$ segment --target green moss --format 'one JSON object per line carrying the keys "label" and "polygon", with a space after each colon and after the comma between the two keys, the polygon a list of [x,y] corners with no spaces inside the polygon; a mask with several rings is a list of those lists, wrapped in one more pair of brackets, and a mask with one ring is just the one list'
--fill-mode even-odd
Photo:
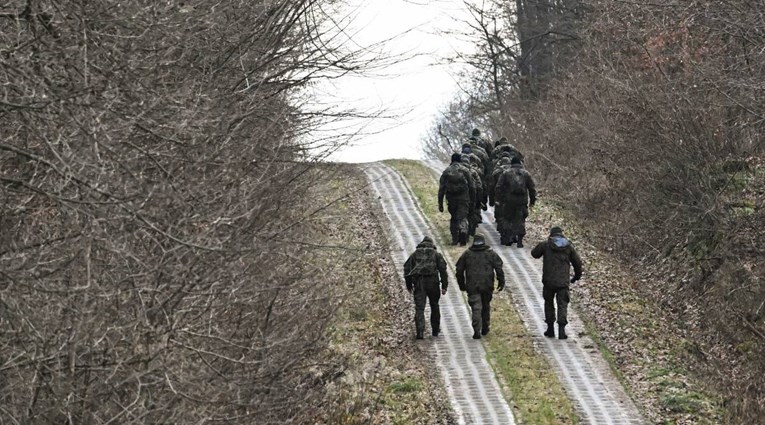
{"label": "green moss", "polygon": [[396,393],[410,393],[419,391],[423,386],[423,385],[420,379],[413,377],[404,379],[403,381],[398,381],[391,384],[388,386],[389,391]]}

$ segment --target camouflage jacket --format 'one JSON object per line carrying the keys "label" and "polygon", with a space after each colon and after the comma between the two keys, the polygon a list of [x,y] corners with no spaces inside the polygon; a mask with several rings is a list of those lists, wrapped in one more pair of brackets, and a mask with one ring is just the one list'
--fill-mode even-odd
{"label": "camouflage jacket", "polygon": [[494,282],[495,274],[500,288],[505,286],[505,278],[503,268],[503,262],[499,255],[495,252],[487,245],[477,246],[473,245],[461,255],[456,264],[456,278],[461,290],[465,290],[469,294],[473,294],[483,292],[492,292],[494,289]]}
{"label": "camouflage jacket", "polygon": [[582,262],[576,250],[569,240],[562,235],[557,234],[551,236],[545,241],[541,242],[531,250],[532,257],[537,258],[543,257],[543,269],[542,282],[545,287],[554,288],[564,288],[569,286],[571,277],[570,276],[571,265],[574,269],[574,278],[577,280],[581,278],[582,272]]}
{"label": "camouflage jacket", "polygon": [[[443,255],[437,251],[432,239],[425,237],[422,242],[417,245],[415,252],[411,254],[404,264],[404,275],[407,286],[413,285],[420,278],[425,277],[440,278],[441,287],[445,290],[448,286],[447,266]],[[429,258],[423,262],[422,258]]]}

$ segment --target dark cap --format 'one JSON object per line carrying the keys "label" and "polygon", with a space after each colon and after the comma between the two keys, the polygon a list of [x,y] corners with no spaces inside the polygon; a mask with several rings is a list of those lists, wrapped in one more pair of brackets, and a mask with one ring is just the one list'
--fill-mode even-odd
{"label": "dark cap", "polygon": [[473,242],[473,246],[480,246],[485,245],[485,240],[484,236],[480,233],[476,233],[474,236]]}
{"label": "dark cap", "polygon": [[461,160],[461,154],[459,153],[453,153],[451,157],[451,162],[460,162]]}
{"label": "dark cap", "polygon": [[562,228],[558,226],[555,226],[550,229],[550,235],[561,235],[563,234],[563,230]]}
{"label": "dark cap", "polygon": [[472,131],[472,136],[480,136],[481,133],[479,129],[475,128]]}

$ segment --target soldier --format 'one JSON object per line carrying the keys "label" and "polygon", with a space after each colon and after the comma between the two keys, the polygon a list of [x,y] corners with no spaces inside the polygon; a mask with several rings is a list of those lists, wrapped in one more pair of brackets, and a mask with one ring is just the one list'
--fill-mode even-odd
{"label": "soldier", "polygon": [[460,290],[468,292],[468,302],[471,308],[471,321],[474,332],[473,339],[480,339],[482,335],[488,334],[490,327],[490,305],[494,289],[494,281],[495,275],[498,282],[497,293],[505,288],[505,279],[502,260],[485,242],[484,235],[477,233],[474,237],[473,245],[461,255],[456,264],[456,277]]}
{"label": "soldier", "polygon": [[480,162],[477,157],[471,154],[464,154],[463,152],[461,162],[469,171],[475,185],[477,203],[470,206],[470,211],[468,215],[468,223],[469,225],[468,236],[474,236],[478,224],[481,223],[481,209],[487,205],[481,201],[485,197],[484,192],[484,188],[480,173]]}
{"label": "soldier", "polygon": [[478,144],[475,141],[471,140],[469,142],[465,142],[462,146],[462,153],[469,153],[473,155],[479,159],[481,168],[480,173],[482,180],[486,180],[485,179],[487,175],[491,174],[491,161],[488,155],[484,149]]}
{"label": "soldier", "polygon": [[448,210],[451,216],[450,225],[450,230],[452,237],[452,245],[460,244],[466,246],[468,235],[468,216],[471,207],[476,201],[475,186],[468,170],[460,164],[461,158],[460,154],[456,153],[452,155],[452,162],[442,174],[439,181],[438,204],[439,211],[443,212],[443,201],[445,196],[448,206]]}
{"label": "soldier", "polygon": [[425,320],[424,313],[426,300],[429,300],[431,311],[430,319],[432,334],[435,338],[440,333],[440,315],[439,302],[440,296],[446,294],[448,285],[447,276],[447,267],[443,255],[437,251],[432,239],[426,235],[406,261],[404,265],[404,273],[407,290],[414,295],[416,339],[423,339],[425,327]]}
{"label": "soldier", "polygon": [[529,207],[533,207],[536,201],[536,193],[535,184],[531,176],[521,163],[519,157],[513,157],[510,168],[501,174],[495,188],[495,202],[499,202],[501,211],[500,220],[497,225],[501,236],[501,241],[503,245],[511,246],[514,241],[519,248],[523,247],[523,239],[526,233],[525,226],[525,220],[529,214]]}
{"label": "soldier", "polygon": [[493,151],[493,156],[495,159],[505,152],[509,153],[511,158],[514,157],[518,157],[523,164],[524,157],[518,149],[509,143],[505,137],[502,137],[498,142]]}
{"label": "soldier", "polygon": [[[557,321],[559,328],[559,339],[568,339],[564,329],[567,323],[567,307],[570,300],[569,291],[569,285],[580,279],[582,275],[582,262],[577,252],[569,240],[565,238],[561,227],[553,227],[550,231],[550,235],[548,239],[539,243],[531,252],[532,257],[537,258],[543,257],[543,273],[542,277],[545,318],[548,327],[543,336],[555,338],[554,325],[556,319],[555,302],[558,308]],[[570,279],[570,266],[574,267],[574,276]]]}
{"label": "soldier", "polygon": [[473,141],[483,148],[489,156],[490,158],[492,154],[493,146],[490,141],[482,137],[480,129],[474,128],[471,133],[471,137],[469,139]]}

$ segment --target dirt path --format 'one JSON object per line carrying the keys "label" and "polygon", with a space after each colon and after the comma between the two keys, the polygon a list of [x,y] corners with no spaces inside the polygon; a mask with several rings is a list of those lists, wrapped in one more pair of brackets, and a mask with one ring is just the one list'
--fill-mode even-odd
{"label": "dirt path", "polygon": [[[450,261],[450,289],[440,302],[442,318],[442,334],[436,338],[427,338],[421,343],[430,345],[435,352],[437,362],[459,424],[498,424],[513,425],[515,421],[511,410],[503,395],[493,371],[486,358],[486,353],[481,343],[472,339],[472,331],[467,304],[456,286],[456,280],[453,274],[454,267]],[[400,275],[405,260],[425,235],[435,236],[434,232],[418,207],[404,179],[393,169],[382,164],[376,163],[368,165],[364,169],[383,209],[390,222],[390,234],[392,257]]]}
{"label": "dirt path", "polygon": [[[591,339],[585,335],[583,323],[575,311],[569,308],[569,339],[564,341],[546,338],[540,335],[545,328],[543,306],[541,295],[541,261],[535,260],[530,256],[530,248],[504,247],[500,245],[499,236],[494,225],[493,210],[483,212],[483,221],[478,230],[486,235],[489,242],[505,263],[508,289],[513,298],[514,304],[522,318],[526,327],[535,340],[535,345],[549,361],[562,383],[584,422],[594,424],[641,424],[645,422],[632,401],[626,394]],[[440,175],[446,165],[436,162],[427,162],[426,165],[434,171],[434,176]]]}

